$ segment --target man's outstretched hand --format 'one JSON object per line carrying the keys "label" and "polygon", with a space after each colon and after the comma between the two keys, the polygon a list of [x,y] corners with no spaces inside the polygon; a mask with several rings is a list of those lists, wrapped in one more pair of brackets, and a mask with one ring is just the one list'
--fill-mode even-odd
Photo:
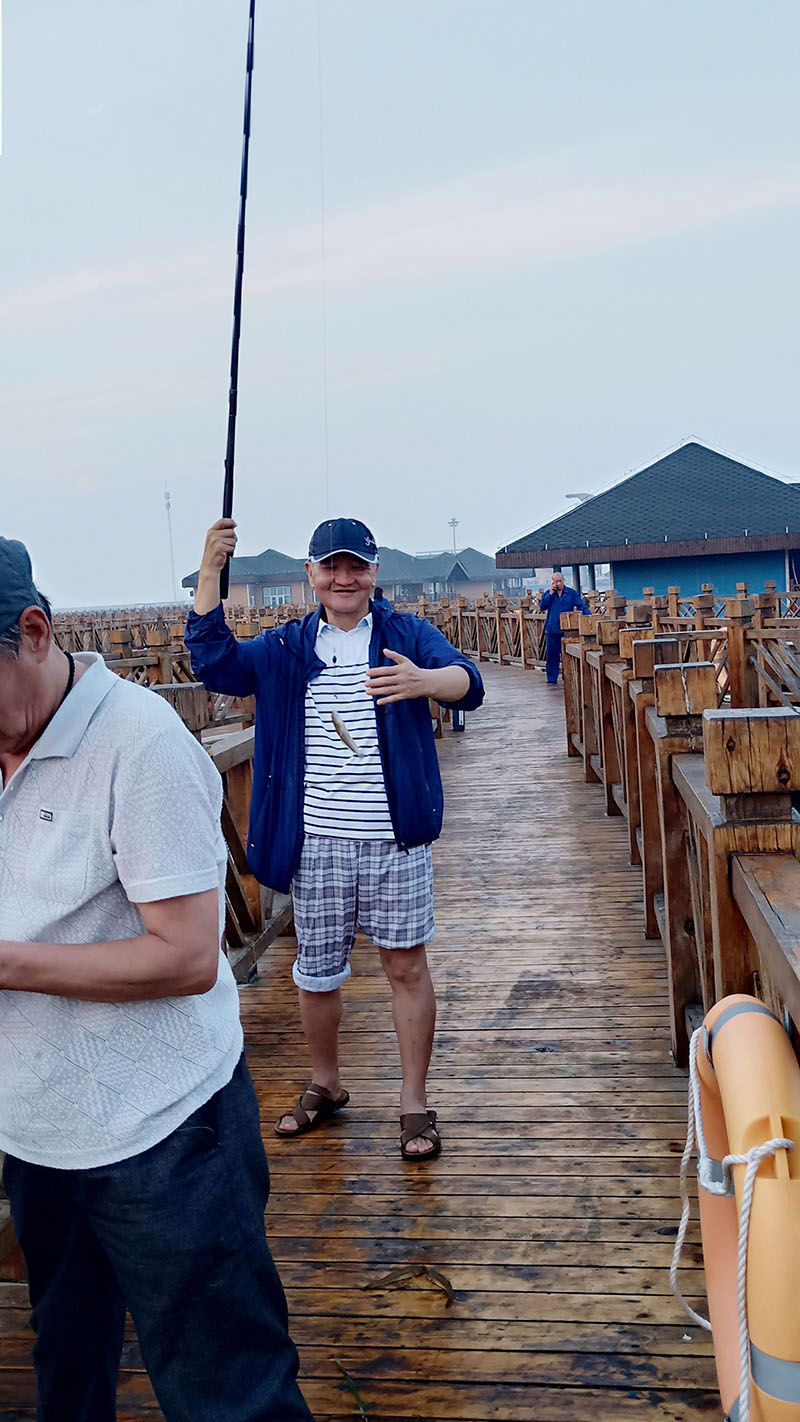
{"label": "man's outstretched hand", "polygon": [[384,655],[392,660],[395,666],[371,668],[367,671],[366,686],[367,692],[376,699],[376,704],[380,706],[401,700],[412,699],[435,694],[429,689],[431,682],[431,675],[429,671],[416,665],[408,658],[399,653],[386,649]]}
{"label": "man's outstretched hand", "polygon": [[396,665],[368,669],[365,685],[367,692],[376,699],[376,705],[381,706],[403,700],[428,697],[445,702],[457,702],[468,693],[470,682],[469,674],[463,667],[456,665],[432,668],[422,668],[400,653],[385,648],[384,655]]}

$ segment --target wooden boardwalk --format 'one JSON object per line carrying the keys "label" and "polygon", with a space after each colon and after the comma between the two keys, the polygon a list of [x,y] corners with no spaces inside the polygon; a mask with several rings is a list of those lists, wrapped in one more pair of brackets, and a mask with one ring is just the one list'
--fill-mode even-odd
{"label": "wooden boardwalk", "polygon": [[[291,1143],[272,1136],[271,1122],[299,1093],[308,1078],[290,970],[293,947],[280,939],[262,965],[260,983],[241,992],[250,1063],[259,1094],[273,1182],[267,1229],[288,1295],[306,1397],[318,1422],[367,1417],[370,1422],[582,1422],[721,1417],[709,1344],[670,1297],[668,1270],[678,1211],[678,1170],[685,1129],[685,1078],[670,1061],[663,947],[641,937],[640,874],[628,865],[623,821],[604,818],[600,795],[582,783],[582,766],[565,755],[562,697],[536,673],[486,667],[487,705],[468,719],[467,733],[441,742],[446,798],[445,835],[436,847],[438,933],[429,954],[440,1006],[430,1099],[440,1114],[444,1154],[426,1168],[405,1165],[397,1152],[399,1063],[391,1025],[389,993],[373,949],[358,944],[342,1036],[344,1073],[353,1104],[323,1131]],[[0,1415],[32,1418],[22,1284],[3,1287]],[[120,1384],[120,1418],[160,1416],[130,1343]],[[446,1277],[455,1294],[452,1304],[432,1278],[418,1273],[395,1287],[376,1287],[393,1269],[424,1264]],[[682,1280],[687,1295],[703,1297],[696,1230]],[[358,1390],[363,1414],[336,1361]]]}

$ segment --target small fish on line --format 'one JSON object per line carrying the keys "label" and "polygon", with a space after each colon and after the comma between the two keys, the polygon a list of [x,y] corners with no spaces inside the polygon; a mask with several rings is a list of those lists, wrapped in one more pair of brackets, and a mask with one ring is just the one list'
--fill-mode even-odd
{"label": "small fish on line", "polygon": [[364,752],[355,744],[343,721],[335,710],[331,712],[332,722],[337,733],[343,742],[352,752],[358,756],[363,756]]}

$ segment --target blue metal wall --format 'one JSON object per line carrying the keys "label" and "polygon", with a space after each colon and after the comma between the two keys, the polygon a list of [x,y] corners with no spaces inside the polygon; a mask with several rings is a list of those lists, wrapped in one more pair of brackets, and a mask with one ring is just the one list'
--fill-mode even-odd
{"label": "blue metal wall", "polygon": [[643,587],[652,587],[656,594],[666,594],[668,586],[678,586],[684,596],[689,597],[699,592],[703,582],[713,583],[714,594],[735,595],[737,581],[747,582],[750,593],[763,592],[766,580],[775,580],[779,592],[785,590],[785,558],[782,550],[761,553],[628,561],[611,564],[611,582],[617,592],[633,600],[641,595]]}

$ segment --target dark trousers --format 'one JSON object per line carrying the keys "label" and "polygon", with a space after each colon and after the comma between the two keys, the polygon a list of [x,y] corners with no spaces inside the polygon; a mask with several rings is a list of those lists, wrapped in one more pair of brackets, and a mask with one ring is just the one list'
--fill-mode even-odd
{"label": "dark trousers", "polygon": [[546,632],[545,636],[546,644],[546,678],[548,682],[558,682],[563,634],[559,632],[555,633]]}
{"label": "dark trousers", "polygon": [[39,1422],[113,1422],[126,1307],[134,1319],[144,1363],[167,1422],[312,1422],[296,1381],[297,1355],[289,1336],[285,1296],[265,1238],[264,1215],[270,1185],[253,1085],[243,1056],[231,1081],[160,1144],[123,1162],[87,1170],[56,1170],[6,1157],[4,1177],[16,1233],[26,1260],[31,1303]]}

